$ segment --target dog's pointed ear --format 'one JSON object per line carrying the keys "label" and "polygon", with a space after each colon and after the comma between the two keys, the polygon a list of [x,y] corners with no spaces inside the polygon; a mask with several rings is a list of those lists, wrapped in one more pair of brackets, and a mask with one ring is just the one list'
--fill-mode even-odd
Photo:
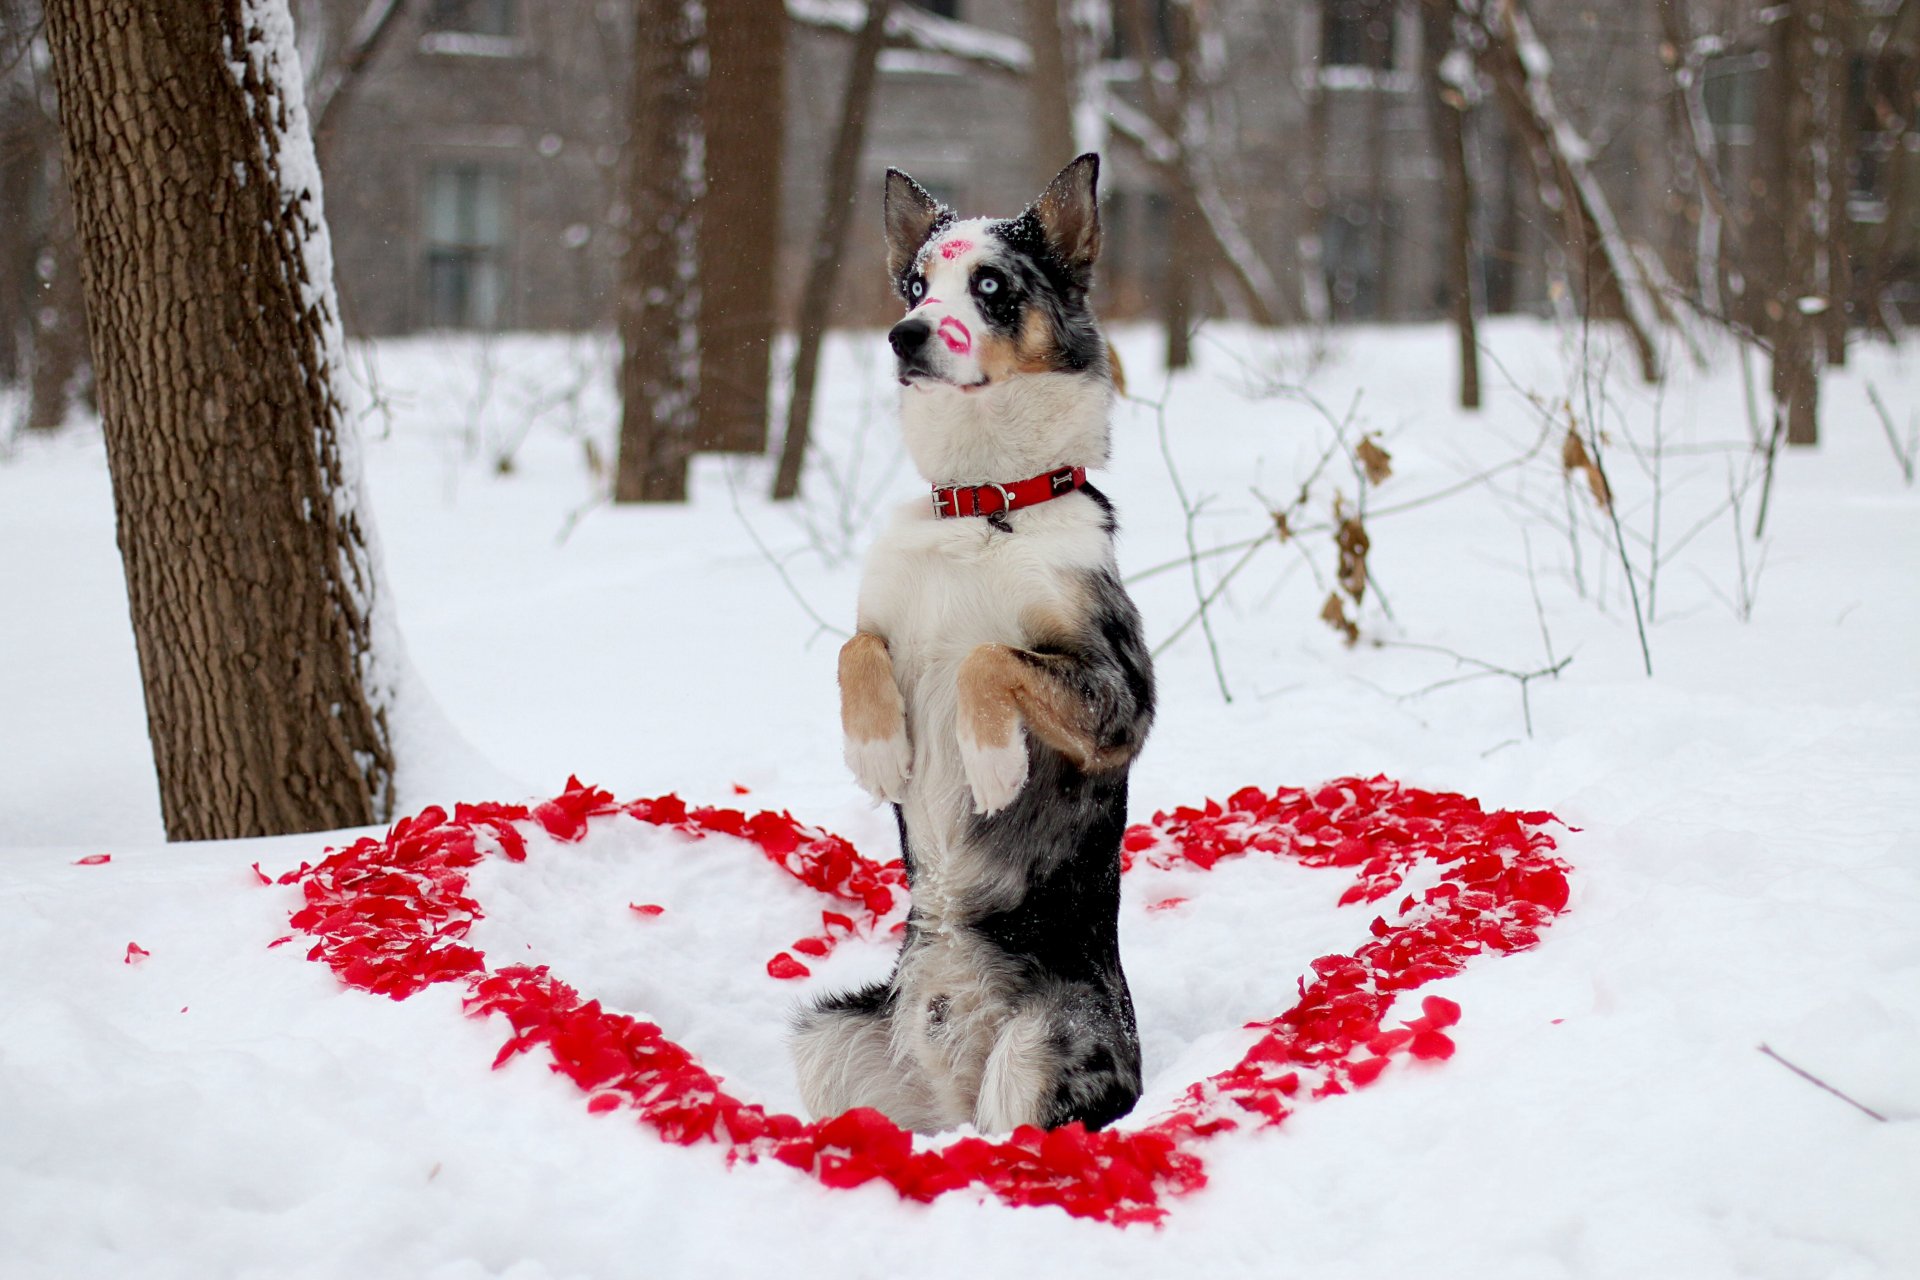
{"label": "dog's pointed ear", "polygon": [[1052,181],[1031,209],[1055,255],[1077,277],[1084,277],[1097,259],[1102,244],[1097,195],[1099,161],[1098,154],[1086,153],[1069,163]]}
{"label": "dog's pointed ear", "polygon": [[952,219],[952,212],[906,174],[890,167],[886,176],[884,209],[889,275],[897,281],[913,262],[920,249],[937,227]]}

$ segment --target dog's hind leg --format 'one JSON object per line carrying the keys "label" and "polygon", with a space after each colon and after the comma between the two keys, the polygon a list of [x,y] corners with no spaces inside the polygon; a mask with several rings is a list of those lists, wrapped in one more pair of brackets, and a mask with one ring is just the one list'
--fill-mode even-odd
{"label": "dog's hind leg", "polygon": [[1130,1111],[1141,1093],[1138,1044],[1129,1006],[1117,1007],[1094,987],[1060,993],[1028,1005],[1003,1024],[984,1070],[974,1123],[982,1132],[1006,1132],[1026,1123],[1048,1128],[1079,1121],[1089,1129],[1099,1129]]}
{"label": "dog's hind leg", "polygon": [[815,1118],[827,1118],[859,1106],[877,1109],[902,1127],[926,1133],[939,1128],[936,1108],[917,1064],[897,1058],[892,1046],[893,992],[887,984],[876,984],[858,991],[826,997],[798,1014],[790,1044],[804,1104]]}
{"label": "dog's hind leg", "polygon": [[975,1127],[984,1133],[1005,1133],[1025,1124],[1044,1124],[1046,1105],[1061,1066],[1047,1010],[1031,1007],[1013,1016],[1001,1027],[983,1070],[975,1114]]}

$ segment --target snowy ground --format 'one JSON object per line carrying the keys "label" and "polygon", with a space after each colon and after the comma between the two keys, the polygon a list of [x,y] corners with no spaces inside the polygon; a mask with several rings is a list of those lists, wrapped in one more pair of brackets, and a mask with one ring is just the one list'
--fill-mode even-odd
{"label": "snowy ground", "polygon": [[[1436,328],[1341,332],[1318,358],[1299,341],[1216,330],[1173,382],[1157,371],[1153,334],[1121,334],[1136,394],[1162,402],[1166,449],[1197,508],[1191,536],[1203,551],[1273,527],[1257,491],[1288,504],[1334,437],[1328,417],[1288,391],[1297,385],[1393,453],[1393,474],[1366,497],[1377,592],[1359,613],[1363,639],[1349,648],[1317,618],[1334,558],[1324,530],[1257,548],[1211,610],[1158,657],[1163,701],[1156,733],[1134,773],[1137,816],[1244,785],[1379,773],[1495,805],[1555,810],[1574,866],[1572,909],[1531,953],[1492,961],[1435,987],[1465,1007],[1456,1055],[1302,1111],[1278,1130],[1215,1139],[1206,1152],[1211,1181],[1158,1228],[1122,1230],[950,1195],[929,1208],[885,1189],[831,1192],[777,1165],[726,1169],[712,1150],[665,1147],[527,1057],[490,1072],[499,1028],[461,1018],[449,987],[397,1003],[343,989],[300,945],[268,950],[296,900],[249,869],[279,870],[339,841],[322,836],[165,848],[96,430],[16,442],[0,463],[0,1256],[6,1276],[512,1276],[1030,1274],[1903,1277],[1916,1273],[1920,1220],[1920,492],[1904,484],[1867,388],[1898,428],[1920,404],[1920,352],[1859,350],[1827,383],[1820,448],[1783,458],[1762,545],[1746,471],[1746,403],[1731,354],[1657,389],[1553,329],[1497,324],[1490,334],[1489,409],[1453,409],[1448,335]],[[762,463],[701,463],[688,508],[618,511],[595,503],[590,458],[611,456],[603,344],[517,337],[490,343],[408,340],[359,351],[371,493],[411,661],[457,733],[414,723],[406,807],[557,792],[569,772],[628,796],[789,808],[878,854],[889,852],[892,822],[861,800],[839,760],[833,666],[862,551],[888,505],[920,494],[891,432],[891,391],[875,334],[834,345],[809,500],[773,507]],[[763,957],[806,932],[808,904],[745,857],[705,859],[631,832],[511,866],[488,864],[487,953],[547,961],[611,1005],[656,1016],[745,1094],[792,1106],[779,1017],[799,992],[764,976]],[[1357,942],[1367,908],[1333,909],[1338,885],[1278,863],[1235,867],[1193,886],[1190,909],[1147,914],[1164,889],[1130,876],[1123,946],[1140,1005],[1151,1095],[1205,1071],[1245,1018],[1278,1011],[1308,959]],[[1124,405],[1103,485],[1121,507],[1123,568],[1137,575],[1182,558],[1188,531],[1149,403]],[[1598,421],[1647,629],[1644,669],[1612,526],[1559,472],[1567,407]],[[1194,614],[1196,583],[1185,564],[1135,581],[1156,641]],[[1338,457],[1291,517],[1298,530],[1361,491]],[[815,981],[885,969],[885,947],[844,947]],[[1762,1042],[1888,1119],[1878,1122],[1757,1051]],[[1206,558],[1208,592],[1239,552]]]}

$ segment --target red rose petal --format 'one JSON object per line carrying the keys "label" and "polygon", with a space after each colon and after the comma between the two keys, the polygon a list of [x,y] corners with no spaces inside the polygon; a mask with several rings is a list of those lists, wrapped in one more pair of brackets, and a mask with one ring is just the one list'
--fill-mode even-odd
{"label": "red rose petal", "polygon": [[78,866],[91,866],[104,865],[110,863],[112,859],[111,854],[95,854],[81,857],[72,864]]}
{"label": "red rose petal", "polygon": [[811,972],[806,965],[795,959],[788,952],[782,952],[768,961],[766,968],[769,975],[777,979],[789,980],[807,977]]}

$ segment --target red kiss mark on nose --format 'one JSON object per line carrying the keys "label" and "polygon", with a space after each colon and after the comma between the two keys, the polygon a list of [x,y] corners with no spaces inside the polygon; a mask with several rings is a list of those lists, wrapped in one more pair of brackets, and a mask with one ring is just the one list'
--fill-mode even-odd
{"label": "red kiss mark on nose", "polygon": [[955,355],[969,355],[971,348],[971,340],[970,333],[964,323],[955,317],[949,316],[942,320],[936,332]]}
{"label": "red kiss mark on nose", "polygon": [[965,239],[957,238],[946,242],[940,246],[940,253],[944,259],[950,260],[969,251],[974,247],[973,242]]}

